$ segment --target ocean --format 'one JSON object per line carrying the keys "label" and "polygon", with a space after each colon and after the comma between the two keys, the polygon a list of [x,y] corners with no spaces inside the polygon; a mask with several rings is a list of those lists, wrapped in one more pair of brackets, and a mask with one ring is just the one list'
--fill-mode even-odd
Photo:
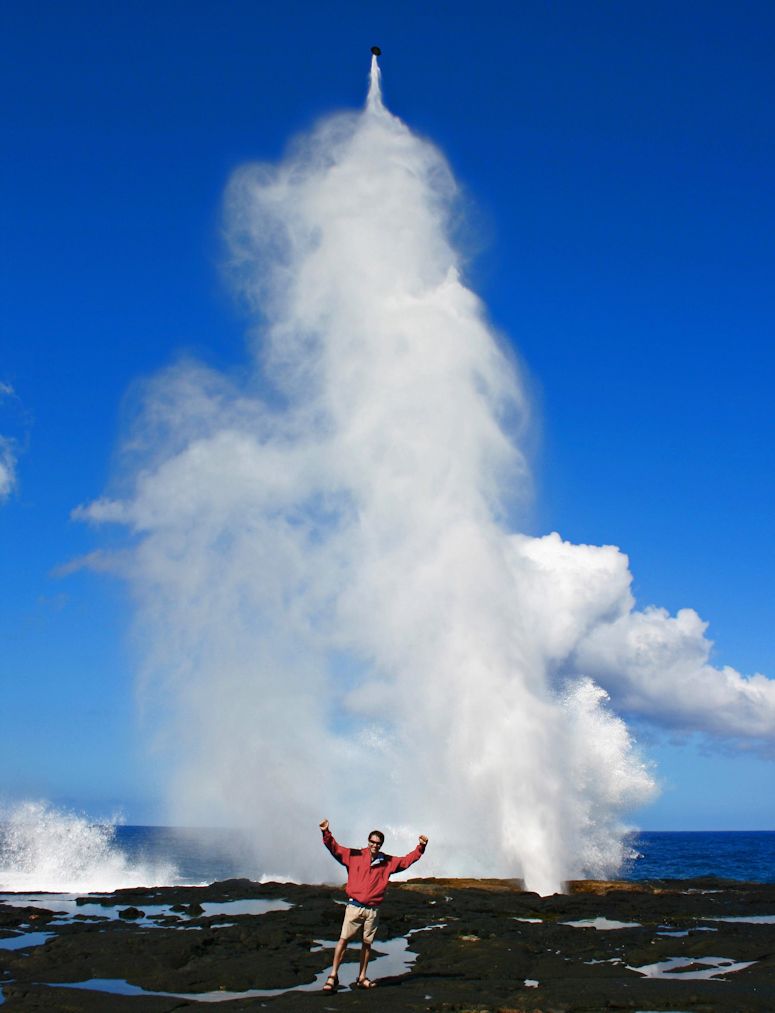
{"label": "ocean", "polygon": [[[632,836],[628,843],[633,856],[620,872],[621,879],[685,879],[697,876],[717,876],[728,879],[743,879],[755,882],[775,882],[775,831],[745,832],[668,832],[644,831]],[[229,845],[235,839],[232,831],[184,831],[163,827],[118,827],[115,841],[132,863],[173,864],[182,880],[188,882],[207,882],[241,876],[258,877],[260,873],[230,856]]]}
{"label": "ocean", "polygon": [[[775,882],[775,831],[749,832],[639,832],[628,841],[633,856],[621,871],[620,879],[633,880],[711,876],[757,882]],[[124,851],[131,862],[173,863],[186,882],[211,882],[217,879],[258,875],[256,871],[229,856],[228,845],[234,836],[228,831],[181,831],[170,828],[118,826],[115,843]]]}
{"label": "ocean", "polygon": [[[0,833],[0,892],[45,891],[68,893],[108,892],[123,886],[202,884],[233,878],[262,879],[262,870],[255,865],[249,838],[244,833],[221,829],[191,829],[123,825],[95,827],[82,818],[56,816],[30,834],[28,824],[15,828],[14,835]],[[694,878],[708,876],[756,882],[775,882],[775,831],[765,832],[639,832],[628,840],[631,857],[616,877],[629,880]]]}
{"label": "ocean", "polygon": [[629,844],[638,857],[632,859],[622,871],[621,878],[633,880],[710,876],[755,882],[775,883],[775,831],[745,832],[741,831],[651,832],[643,831],[633,836]]}

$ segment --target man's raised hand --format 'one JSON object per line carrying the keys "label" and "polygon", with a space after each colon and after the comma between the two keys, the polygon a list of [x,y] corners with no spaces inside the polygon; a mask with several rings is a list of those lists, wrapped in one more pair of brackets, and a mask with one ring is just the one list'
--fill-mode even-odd
{"label": "man's raised hand", "polygon": [[428,841],[428,837],[424,835],[420,835],[419,840],[420,844],[424,845],[422,846],[427,846]]}
{"label": "man's raised hand", "polygon": [[325,832],[329,827],[329,823],[328,819],[324,819],[320,822],[319,826],[321,830],[321,831]]}

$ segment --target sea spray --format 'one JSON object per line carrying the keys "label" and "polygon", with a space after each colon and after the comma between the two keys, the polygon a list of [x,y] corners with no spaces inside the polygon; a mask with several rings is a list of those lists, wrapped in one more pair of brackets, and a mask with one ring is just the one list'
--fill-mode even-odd
{"label": "sea spray", "polygon": [[330,860],[316,840],[315,826],[324,815],[346,844],[359,844],[372,826],[386,826],[390,851],[410,850],[420,831],[431,836],[422,874],[523,876],[529,888],[550,893],[572,876],[613,873],[622,857],[623,814],[649,797],[654,786],[623,722],[610,711],[606,694],[572,666],[573,636],[628,607],[629,585],[607,549],[585,551],[584,562],[610,573],[615,591],[578,589],[564,613],[540,585],[558,552],[558,536],[534,540],[510,531],[506,522],[530,487],[519,438],[528,411],[517,368],[488,324],[482,303],[463,281],[461,260],[449,237],[457,186],[443,155],[384,108],[376,59],[364,111],[331,117],[300,138],[280,164],[245,166],[235,174],[225,199],[234,281],[257,318],[254,374],[242,384],[194,363],[182,362],[151,379],[129,439],[122,496],[106,497],[79,511],[81,518],[127,524],[134,540],[113,564],[130,581],[135,595],[145,708],[168,770],[174,821],[252,825],[260,866],[304,879],[331,877]]}
{"label": "sea spray", "polygon": [[124,887],[147,886],[172,883],[175,879],[175,868],[170,862],[130,862],[115,842],[116,820],[94,822],[81,815],[56,808],[45,803],[29,801],[0,809],[0,891],[13,892],[33,891],[38,892],[79,893],[112,891]]}

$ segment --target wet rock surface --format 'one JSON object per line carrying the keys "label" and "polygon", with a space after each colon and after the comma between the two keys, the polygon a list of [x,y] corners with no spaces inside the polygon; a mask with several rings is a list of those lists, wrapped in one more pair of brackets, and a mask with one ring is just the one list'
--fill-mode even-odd
{"label": "wet rock surface", "polygon": [[[0,904],[0,987],[5,1011],[167,1011],[209,1006],[220,998],[217,1009],[297,1011],[502,1011],[593,1011],[597,1010],[752,1011],[775,1011],[775,886],[706,879],[697,880],[570,884],[569,893],[542,898],[512,881],[419,879],[392,885],[384,904],[371,967],[380,984],[371,993],[344,988],[332,996],[319,992],[343,915],[341,888],[232,881],[199,887],[122,890],[108,896],[79,898],[76,906],[57,905],[57,895],[37,895],[33,906],[24,894]],[[96,979],[122,983],[102,986],[136,992],[130,995],[63,986]],[[290,903],[286,909],[244,914],[236,901]],[[352,944],[347,953],[350,977],[360,948]],[[138,913],[133,919],[119,916],[133,907]]]}

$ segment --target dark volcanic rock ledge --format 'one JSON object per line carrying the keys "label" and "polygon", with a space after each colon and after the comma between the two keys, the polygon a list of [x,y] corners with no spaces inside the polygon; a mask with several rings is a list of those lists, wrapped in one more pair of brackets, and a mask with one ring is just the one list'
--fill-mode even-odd
{"label": "dark volcanic rock ledge", "polygon": [[[695,1011],[775,1011],[775,923],[717,920],[728,918],[775,916],[775,886],[710,880],[570,884],[569,893],[542,898],[511,881],[422,879],[393,884],[383,907],[374,956],[384,952],[379,942],[407,936],[414,966],[400,966],[371,993],[343,989],[334,996],[306,990],[331,963],[331,942],[337,938],[343,913],[341,888],[229,881],[206,887],[123,890],[109,896],[82,899],[103,909],[105,914],[57,915],[57,897],[51,894],[50,910],[0,904],[0,984],[8,1013],[25,1010],[90,1011],[134,1010],[150,1012],[213,1007],[197,1000],[196,994],[267,990],[278,994],[228,998],[217,1009],[296,1011],[500,1011],[691,1010]],[[292,907],[261,914],[209,914],[202,905],[248,899],[285,900]],[[154,994],[119,995],[54,986],[94,979],[116,979]],[[642,969],[680,958],[683,965],[671,968],[676,977],[648,977]],[[594,928],[563,923],[599,919]],[[726,971],[732,963],[751,966]],[[1,948],[7,939],[18,949]]]}

